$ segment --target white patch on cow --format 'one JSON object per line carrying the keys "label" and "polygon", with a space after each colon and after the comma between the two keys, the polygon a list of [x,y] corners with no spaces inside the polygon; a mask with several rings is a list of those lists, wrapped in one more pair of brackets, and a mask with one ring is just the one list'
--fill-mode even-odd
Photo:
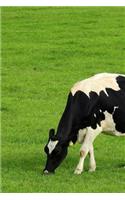
{"label": "white patch on cow", "polygon": [[94,112],[94,117],[96,117],[96,114]]}
{"label": "white patch on cow", "polygon": [[[109,113],[106,111],[104,112],[105,118],[105,120],[101,121],[101,124],[102,130],[105,134],[109,134],[117,136],[124,136],[125,134],[125,133],[121,133],[116,130],[115,125],[117,124],[115,124],[113,119],[113,115]],[[113,108],[115,109],[118,107]]]}
{"label": "white patch on cow", "polygon": [[[117,85],[116,77],[120,75],[121,74],[101,73],[89,78],[76,83],[71,89],[72,95],[74,96],[77,91],[83,91],[88,96],[90,95],[88,94],[92,91],[96,92],[99,96],[100,91],[102,91],[103,90],[108,97],[108,94],[106,90],[106,88],[111,88],[116,91],[120,90],[118,83]],[[122,76],[124,76],[123,74]]]}
{"label": "white patch on cow", "polygon": [[105,118],[105,120],[101,121],[101,126],[103,130],[103,132],[115,132],[115,125],[114,121],[112,117],[112,114],[111,114],[106,111],[104,112]]}
{"label": "white patch on cow", "polygon": [[58,140],[54,141],[50,140],[47,146],[48,146],[49,152],[49,154],[51,154],[58,142]]}

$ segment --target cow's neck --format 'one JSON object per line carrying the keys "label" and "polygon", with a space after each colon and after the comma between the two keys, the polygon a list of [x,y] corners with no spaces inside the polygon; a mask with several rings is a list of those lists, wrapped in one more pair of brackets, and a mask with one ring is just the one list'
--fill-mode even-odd
{"label": "cow's neck", "polygon": [[59,125],[57,129],[57,134],[56,135],[58,140],[62,143],[68,143],[70,139],[71,135],[72,127],[72,121],[69,120],[64,122],[63,119],[61,119]]}
{"label": "cow's neck", "polygon": [[56,135],[59,141],[64,142],[62,143],[67,143],[69,139],[70,134],[71,135],[73,120],[72,105],[72,99],[73,97],[71,93],[70,92],[68,98],[67,103],[65,109],[61,118],[57,129],[57,133]]}

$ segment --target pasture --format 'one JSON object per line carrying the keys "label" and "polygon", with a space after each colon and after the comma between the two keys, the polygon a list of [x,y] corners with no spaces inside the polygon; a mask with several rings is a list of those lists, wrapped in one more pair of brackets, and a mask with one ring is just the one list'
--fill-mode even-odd
{"label": "pasture", "polygon": [[2,142],[1,146],[2,158],[2,182],[1,191],[4,192],[125,192],[125,170],[122,165],[125,165],[125,138],[107,136],[102,134],[96,139],[94,144],[97,167],[96,172],[92,173],[88,172],[88,157],[85,163],[85,172],[79,176],[72,174],[78,162],[80,145],[78,144],[69,148],[69,154],[62,164],[57,170],[55,175],[47,176],[43,176],[42,173],[46,160],[45,154],[43,150],[48,138],[48,130],[53,127],[56,128],[65,106],[68,93],[71,87],[76,81],[81,80],[99,72],[108,72],[125,73],[125,7],[3,7],[2,10],[2,104],[1,110],[2,114]]}

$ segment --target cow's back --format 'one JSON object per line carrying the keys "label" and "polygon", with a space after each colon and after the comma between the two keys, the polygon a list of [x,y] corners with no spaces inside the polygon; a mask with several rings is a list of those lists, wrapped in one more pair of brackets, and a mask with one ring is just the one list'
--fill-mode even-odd
{"label": "cow's back", "polygon": [[[102,73],[98,74],[84,80],[80,81],[75,84],[74,85],[71,89],[72,95],[73,95],[78,91],[82,91],[89,96],[89,93],[92,91],[96,92],[98,94],[101,92],[99,91],[104,91],[106,94],[106,88],[111,88],[116,91],[120,90],[122,87],[122,89],[124,88],[125,90],[125,75],[110,73]],[[118,78],[118,83],[117,81]]]}

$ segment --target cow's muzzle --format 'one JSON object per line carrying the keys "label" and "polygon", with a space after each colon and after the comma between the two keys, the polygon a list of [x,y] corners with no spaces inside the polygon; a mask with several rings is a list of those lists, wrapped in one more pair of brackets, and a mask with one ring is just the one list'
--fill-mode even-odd
{"label": "cow's muzzle", "polygon": [[45,169],[43,171],[44,176],[45,175],[50,175],[56,173],[54,172],[55,171],[51,172]]}

